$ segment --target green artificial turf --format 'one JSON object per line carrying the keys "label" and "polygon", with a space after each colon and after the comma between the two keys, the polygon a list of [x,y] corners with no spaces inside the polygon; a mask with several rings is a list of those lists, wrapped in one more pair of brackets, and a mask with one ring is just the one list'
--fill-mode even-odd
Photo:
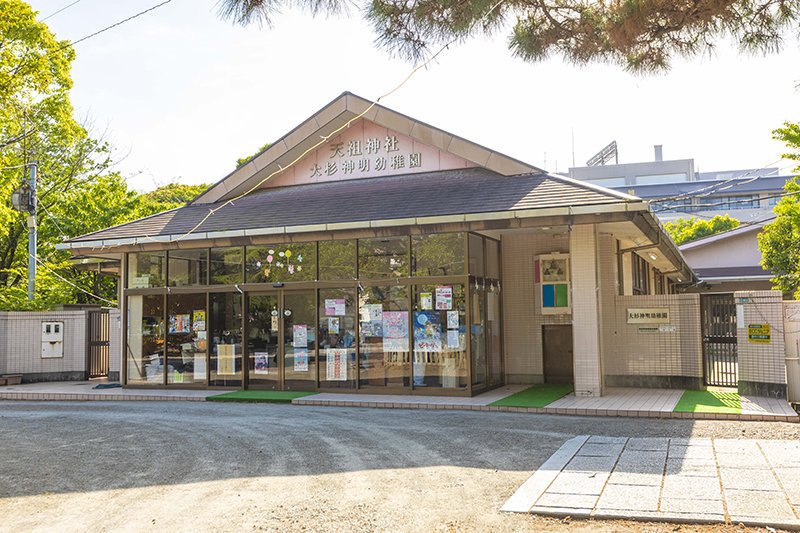
{"label": "green artificial turf", "polygon": [[722,389],[710,388],[704,391],[696,390],[686,390],[674,409],[674,412],[724,413],[731,414],[741,414],[741,399],[739,393],[728,389]]}
{"label": "green artificial turf", "polygon": [[207,397],[205,401],[232,402],[259,402],[282,403],[291,403],[292,399],[318,394],[314,392],[285,391],[269,391],[247,390],[235,391]]}
{"label": "green artificial turf", "polygon": [[572,392],[574,388],[570,385],[552,384],[541,384],[529,388],[494,402],[489,405],[496,406],[521,407],[530,407],[537,408],[544,407]]}

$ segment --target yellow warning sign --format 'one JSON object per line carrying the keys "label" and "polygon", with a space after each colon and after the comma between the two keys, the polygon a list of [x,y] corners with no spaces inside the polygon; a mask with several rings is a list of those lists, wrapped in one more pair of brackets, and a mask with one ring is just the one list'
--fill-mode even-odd
{"label": "yellow warning sign", "polygon": [[748,341],[751,343],[756,343],[767,344],[771,342],[771,328],[769,324],[748,324]]}

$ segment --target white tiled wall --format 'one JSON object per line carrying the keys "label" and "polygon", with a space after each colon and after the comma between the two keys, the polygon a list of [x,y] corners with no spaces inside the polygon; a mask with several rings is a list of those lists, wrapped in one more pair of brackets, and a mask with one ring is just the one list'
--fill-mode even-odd
{"label": "white tiled wall", "polygon": [[[744,328],[737,328],[739,380],[760,383],[786,384],[785,348],[783,330],[784,325],[782,296],[780,291],[741,291],[734,293],[735,302],[742,302],[741,307],[744,313],[743,322]],[[771,338],[768,344],[753,343],[749,342],[747,325],[752,324],[765,324],[771,324]]]}
{"label": "white tiled wall", "polygon": [[566,235],[557,235],[529,232],[506,235],[502,238],[503,293],[506,369],[507,381],[511,383],[541,383],[543,371],[542,342],[542,324],[571,324],[571,315],[542,315],[537,312],[540,296],[535,289],[534,261],[537,255],[555,252],[567,253],[569,249],[569,242]]}
{"label": "white tiled wall", "polygon": [[[87,311],[73,311],[45,312],[18,312],[0,313],[0,372],[9,374],[20,373],[24,374],[58,372],[81,372],[86,370],[86,357]],[[42,321],[64,321],[64,345],[62,358],[41,359],[41,325]]]}
{"label": "white tiled wall", "polygon": [[[606,325],[605,371],[607,375],[622,376],[681,376],[703,378],[700,305],[698,294],[681,294],[675,295],[614,296],[613,317]],[[669,308],[670,325],[674,327],[676,331],[654,332],[639,328],[658,327],[658,324],[627,324],[627,308]]]}

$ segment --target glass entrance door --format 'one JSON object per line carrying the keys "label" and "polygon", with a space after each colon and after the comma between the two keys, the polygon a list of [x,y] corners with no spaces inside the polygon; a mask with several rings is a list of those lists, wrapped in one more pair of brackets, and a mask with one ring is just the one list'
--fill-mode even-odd
{"label": "glass entrance door", "polygon": [[314,390],[317,386],[316,296],[314,291],[302,291],[292,292],[276,291],[271,293],[251,294],[248,298],[248,388],[275,390]]}
{"label": "glass entrance door", "polygon": [[247,329],[248,365],[248,388],[259,389],[278,390],[282,389],[282,360],[280,352],[281,315],[278,293],[250,295],[248,299],[248,325]]}
{"label": "glass entrance door", "polygon": [[316,333],[316,300],[314,291],[305,291],[301,292],[283,292],[283,347],[284,369],[284,389],[289,390],[311,390],[317,388],[317,365],[316,354],[317,350]]}

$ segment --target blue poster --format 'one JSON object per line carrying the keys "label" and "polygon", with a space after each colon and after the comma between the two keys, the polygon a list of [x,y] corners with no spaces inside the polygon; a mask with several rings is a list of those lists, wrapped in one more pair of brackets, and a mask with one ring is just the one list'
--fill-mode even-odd
{"label": "blue poster", "polygon": [[440,352],[442,349],[442,338],[441,317],[440,312],[434,311],[418,311],[414,313],[414,350],[421,352]]}

